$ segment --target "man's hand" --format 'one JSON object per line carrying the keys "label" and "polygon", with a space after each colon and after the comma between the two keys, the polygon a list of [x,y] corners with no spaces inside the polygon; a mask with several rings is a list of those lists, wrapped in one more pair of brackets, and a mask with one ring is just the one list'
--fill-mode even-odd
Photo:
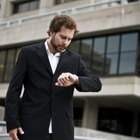
{"label": "man's hand", "polygon": [[18,131],[20,134],[24,134],[24,132],[20,126],[19,128],[15,128],[15,129],[9,131],[9,134],[12,139],[13,140],[19,140],[18,136],[17,135]]}
{"label": "man's hand", "polygon": [[64,87],[76,84],[80,83],[79,82],[79,80],[77,75],[73,74],[66,72],[68,73],[62,73],[58,78],[56,83],[54,84],[57,86],[64,86]]}

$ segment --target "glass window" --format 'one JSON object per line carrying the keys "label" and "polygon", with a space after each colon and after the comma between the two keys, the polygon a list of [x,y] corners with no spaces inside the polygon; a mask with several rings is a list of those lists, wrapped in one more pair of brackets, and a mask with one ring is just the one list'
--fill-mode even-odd
{"label": "glass window", "polygon": [[126,53],[122,53],[120,57],[120,67],[119,72],[120,74],[133,73],[135,72],[136,64],[136,52],[130,52]]}
{"label": "glass window", "polygon": [[119,45],[120,47],[119,43],[120,45],[120,36],[118,35],[112,35],[114,36],[109,36],[107,39],[107,53],[106,57],[105,70],[106,74],[117,74],[118,59]]}
{"label": "glass window", "polygon": [[138,33],[126,33],[128,34],[123,34],[122,36],[121,47],[120,62],[119,73],[122,74],[131,73],[135,73],[136,71],[136,55],[138,43]]}
{"label": "glass window", "polygon": [[59,4],[67,2],[75,1],[77,0],[55,0],[55,4]]}
{"label": "glass window", "polygon": [[27,1],[19,3],[14,3],[13,12],[14,13],[19,13],[29,11],[34,10],[39,8],[39,0],[29,0],[31,1]]}
{"label": "glass window", "polygon": [[118,35],[112,35],[114,36],[109,36],[107,42],[107,53],[115,53],[119,51],[119,50],[120,36]]}
{"label": "glass window", "polygon": [[121,47],[121,51],[133,51],[134,49],[134,52],[137,48],[137,46],[138,34],[136,33],[131,33],[127,34],[123,34],[122,37]]}
{"label": "glass window", "polygon": [[21,48],[17,48],[16,51],[15,60],[15,64],[17,60],[20,52],[21,50]]}
{"label": "glass window", "polygon": [[31,7],[28,9],[34,10],[39,8],[39,1],[37,0],[36,1],[32,1],[29,6]]}
{"label": "glass window", "polygon": [[105,37],[97,37],[96,39],[95,37],[94,46],[94,53],[100,54],[104,54],[105,50],[105,44],[106,40]]}
{"label": "glass window", "polygon": [[11,77],[11,73],[13,69],[15,58],[15,49],[11,49],[13,50],[8,50],[7,59],[5,67],[5,71],[4,80],[5,82],[9,81]]}
{"label": "glass window", "polygon": [[101,75],[99,74],[103,74],[104,68],[105,53],[105,48],[106,38],[104,37],[97,37],[96,39],[95,37],[94,43],[93,58],[92,69],[95,73]]}
{"label": "glass window", "polygon": [[4,65],[5,61],[6,51],[0,51],[0,81],[1,83],[3,79]]}
{"label": "glass window", "polygon": [[70,49],[75,52],[79,53],[80,41],[78,40],[73,40],[70,45]]}
{"label": "glass window", "polygon": [[106,59],[106,65],[105,70],[106,74],[117,74],[117,68],[118,58],[118,54],[107,54]]}
{"label": "glass window", "polygon": [[116,108],[101,108],[99,109],[98,120],[98,130],[100,130],[108,132],[119,133],[117,134],[131,135],[132,130],[133,118],[133,113],[132,111]]}
{"label": "glass window", "polygon": [[90,66],[91,59],[92,47],[92,39],[83,39],[81,42],[81,48],[80,52],[84,61],[87,65],[89,68]]}
{"label": "glass window", "polygon": [[22,3],[24,4],[20,4],[18,10],[19,13],[22,12],[28,11],[29,9],[29,4],[27,3]]}

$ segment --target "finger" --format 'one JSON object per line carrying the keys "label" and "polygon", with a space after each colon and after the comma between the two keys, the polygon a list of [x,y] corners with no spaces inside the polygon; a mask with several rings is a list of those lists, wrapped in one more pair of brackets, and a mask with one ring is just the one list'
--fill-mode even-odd
{"label": "finger", "polygon": [[70,80],[69,77],[71,74],[69,73],[62,73],[61,77],[60,77],[63,81],[64,83],[69,81]]}
{"label": "finger", "polygon": [[69,81],[70,83],[69,75],[73,75],[69,73],[62,73],[58,78],[56,83],[54,84],[57,86],[61,86],[68,85]]}
{"label": "finger", "polygon": [[12,139],[15,140],[19,140],[17,136],[17,133],[13,135]]}
{"label": "finger", "polygon": [[17,131],[13,131],[9,133],[9,134],[12,139],[13,140],[19,140],[17,136]]}
{"label": "finger", "polygon": [[69,79],[71,82],[75,82],[75,76],[74,75],[71,75],[70,74]]}
{"label": "finger", "polygon": [[20,134],[24,134],[24,132],[22,128],[20,128],[22,127],[18,128],[18,130]]}
{"label": "finger", "polygon": [[10,137],[14,137],[15,134],[17,134],[17,127],[16,129],[10,130],[9,133]]}
{"label": "finger", "polygon": [[57,81],[57,85],[59,86],[63,86],[63,81],[62,83],[59,79],[59,81]]}
{"label": "finger", "polygon": [[57,82],[61,85],[63,85],[66,81],[65,77],[62,76],[58,78]]}

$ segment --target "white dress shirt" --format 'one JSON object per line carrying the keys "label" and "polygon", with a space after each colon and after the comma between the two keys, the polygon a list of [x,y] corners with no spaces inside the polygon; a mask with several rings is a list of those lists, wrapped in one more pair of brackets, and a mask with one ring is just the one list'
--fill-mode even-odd
{"label": "white dress shirt", "polygon": [[[48,45],[48,41],[46,39],[45,43],[45,47],[48,55],[49,60],[52,70],[53,74],[54,74],[58,64],[60,57],[61,54],[58,52],[54,54],[50,52]],[[53,133],[52,130],[52,118],[50,121],[49,129],[49,133]]]}

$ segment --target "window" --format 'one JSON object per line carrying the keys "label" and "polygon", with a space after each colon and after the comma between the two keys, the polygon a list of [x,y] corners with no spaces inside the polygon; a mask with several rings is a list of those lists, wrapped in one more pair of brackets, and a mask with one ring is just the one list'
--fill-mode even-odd
{"label": "window", "polygon": [[[19,53],[21,49],[21,47],[22,47],[26,44],[18,44],[20,45],[15,47],[17,48],[10,48],[0,49],[0,83],[7,82],[9,82],[10,81],[12,72],[18,57]],[[27,45],[34,44],[32,43],[34,42],[29,42],[25,45]],[[34,43],[36,43],[39,41],[35,41]]]}
{"label": "window", "polygon": [[105,72],[107,74],[117,74],[118,60],[119,45],[120,43],[120,36],[118,35],[115,35],[107,37],[107,50],[106,57]]}
{"label": "window", "polygon": [[133,112],[130,111],[117,108],[101,108],[99,109],[98,122],[98,130],[100,130],[108,132],[119,133],[117,134],[131,135],[132,130],[133,118],[133,114],[134,116]]}
{"label": "window", "polygon": [[4,81],[3,80],[4,68],[5,61],[6,51],[4,50],[2,51],[0,51],[0,82]]}
{"label": "window", "polygon": [[12,69],[13,71],[13,67],[15,62],[14,63],[15,57],[15,49],[10,49],[12,50],[8,50],[7,53],[7,57],[6,61],[5,70],[4,81],[6,82],[10,80]]}
{"label": "window", "polygon": [[92,67],[91,66],[90,62],[91,64],[91,59],[92,47],[92,39],[83,39],[81,42],[81,48],[80,52],[84,61],[87,65],[88,67]]}
{"label": "window", "polygon": [[75,1],[77,0],[55,0],[55,4],[59,4],[68,2]]}
{"label": "window", "polygon": [[76,52],[80,53],[83,59],[86,63],[89,68],[96,74],[102,76],[129,74],[137,74],[135,73],[140,74],[140,47],[138,47],[138,42],[139,36],[138,38],[139,33],[137,32],[133,32],[129,33],[126,33],[110,35],[103,36],[99,37],[95,37],[83,38],[77,39],[73,41],[72,42],[70,49],[76,50]]}
{"label": "window", "polygon": [[140,0],[128,0],[128,2],[135,2]]}
{"label": "window", "polygon": [[17,59],[17,57],[19,53],[19,51],[20,49],[15,48],[13,49],[8,49],[0,50],[0,82],[9,82],[10,78],[11,78],[11,74],[14,66]]}
{"label": "window", "polygon": [[136,58],[137,50],[138,34],[136,33],[130,33],[128,34],[123,34],[122,37],[121,45],[120,60],[120,65],[119,72],[120,74],[125,73],[134,73],[136,70]]}
{"label": "window", "polygon": [[13,14],[20,13],[28,11],[34,10],[39,8],[39,0],[31,0],[29,1],[25,1],[21,3],[14,3],[13,6]]}
{"label": "window", "polygon": [[72,41],[70,45],[70,49],[75,52],[79,53],[80,43],[80,41],[79,40],[75,40],[73,41]]}
{"label": "window", "polygon": [[93,61],[92,65],[92,69],[94,72],[95,73],[99,75],[102,75],[104,72],[104,66],[105,54],[105,50],[106,38],[104,37],[98,37],[94,39],[93,55],[93,60],[91,61]]}

